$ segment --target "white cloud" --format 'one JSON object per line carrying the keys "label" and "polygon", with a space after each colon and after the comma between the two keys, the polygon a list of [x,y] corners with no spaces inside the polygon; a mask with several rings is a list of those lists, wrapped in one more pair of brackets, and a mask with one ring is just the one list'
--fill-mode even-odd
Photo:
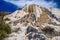
{"label": "white cloud", "polygon": [[37,0],[39,1],[35,0],[6,0],[4,1],[10,2],[20,7],[22,7],[26,4],[33,4],[33,3],[43,7],[56,7],[56,3],[55,3],[51,1],[52,2],[47,2],[43,0]]}

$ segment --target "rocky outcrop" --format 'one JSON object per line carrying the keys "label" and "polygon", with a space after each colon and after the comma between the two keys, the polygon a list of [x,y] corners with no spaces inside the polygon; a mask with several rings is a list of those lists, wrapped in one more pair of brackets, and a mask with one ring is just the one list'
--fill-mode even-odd
{"label": "rocky outcrop", "polygon": [[[52,40],[53,37],[55,37],[55,36],[60,36],[60,22],[57,19],[59,19],[56,17],[56,15],[54,15],[51,11],[51,9],[40,7],[38,5],[32,4],[31,5],[26,5],[24,8],[21,9],[21,10],[18,10],[14,12],[11,14],[4,17],[5,23],[9,24],[12,30],[12,33],[10,34],[10,37],[6,38],[6,40],[8,39],[9,40],[11,39],[11,40],[15,40],[16,39],[16,40],[31,40],[32,39],[32,40]],[[5,20],[6,18],[9,18],[9,20]],[[13,35],[12,37],[11,35]],[[11,38],[10,38],[11,37]]]}
{"label": "rocky outcrop", "polygon": [[40,32],[36,29],[31,26],[28,26],[27,31],[27,36],[29,40],[48,40],[46,36],[41,32]]}

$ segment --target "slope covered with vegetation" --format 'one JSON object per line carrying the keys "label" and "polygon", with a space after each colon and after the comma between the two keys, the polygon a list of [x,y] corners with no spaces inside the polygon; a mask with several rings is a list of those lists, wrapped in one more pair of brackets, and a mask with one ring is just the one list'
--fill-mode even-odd
{"label": "slope covered with vegetation", "polygon": [[3,17],[9,13],[5,12],[2,12],[1,10],[0,15],[0,40],[2,40],[6,37],[9,36],[7,35],[11,33],[11,29],[8,24],[5,24],[4,20],[3,22]]}

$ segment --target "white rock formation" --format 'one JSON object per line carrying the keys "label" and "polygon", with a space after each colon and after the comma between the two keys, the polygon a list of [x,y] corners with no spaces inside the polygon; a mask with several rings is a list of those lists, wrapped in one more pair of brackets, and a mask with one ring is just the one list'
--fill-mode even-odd
{"label": "white rock formation", "polygon": [[[44,27],[49,26],[55,30],[55,31],[59,33],[60,31],[60,22],[59,22],[57,17],[55,17],[59,15],[56,15],[55,10],[54,12],[55,8],[54,10],[52,9],[40,7],[34,4],[30,4],[32,5],[28,5],[23,8],[24,9],[18,10],[17,10],[9,15],[7,15],[4,17],[5,23],[9,24],[12,30],[12,33],[8,36],[10,37],[8,37],[3,40],[50,40],[47,38],[49,37],[45,35],[41,29],[46,28]],[[52,14],[55,13],[55,16]],[[7,20],[8,17],[9,20]],[[51,12],[51,10],[52,10],[52,11]],[[58,12],[58,14],[59,14],[59,13]]]}

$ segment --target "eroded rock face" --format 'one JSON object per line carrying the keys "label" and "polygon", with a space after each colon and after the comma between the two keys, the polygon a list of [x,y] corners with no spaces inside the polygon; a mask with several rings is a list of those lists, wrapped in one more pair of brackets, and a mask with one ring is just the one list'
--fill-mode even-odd
{"label": "eroded rock face", "polygon": [[27,31],[27,33],[33,32],[35,32],[33,33],[38,32],[38,30],[30,26],[28,26]]}
{"label": "eroded rock face", "polygon": [[57,37],[53,37],[52,40],[60,40],[60,36],[55,36]]}
{"label": "eroded rock face", "polygon": [[22,9],[26,12],[33,13],[35,11],[36,5],[34,4],[30,5],[27,5]]}
{"label": "eroded rock face", "polygon": [[[47,8],[40,7],[34,4],[31,4],[31,5],[27,5],[23,8],[21,10],[18,10],[12,13],[13,13],[4,17],[5,23],[9,24],[12,30],[12,32],[8,38],[6,38],[6,40],[49,40],[50,37],[50,40],[52,40],[51,38],[55,36],[59,36],[60,35],[60,22],[57,20],[57,17],[54,14],[53,15],[50,9]],[[6,18],[9,18],[9,20],[5,20]],[[45,29],[48,28],[47,33]],[[50,29],[51,28],[55,29],[52,31],[52,29]],[[45,32],[42,29],[44,29],[45,30]],[[51,33],[51,32],[53,32]],[[12,35],[14,35],[12,36]],[[48,27],[49,27],[49,28]],[[55,40],[55,39],[54,39]]]}
{"label": "eroded rock face", "polygon": [[43,33],[38,31],[39,30],[32,27],[30,25],[27,29],[27,36],[29,40],[47,40],[46,34],[45,36]]}

